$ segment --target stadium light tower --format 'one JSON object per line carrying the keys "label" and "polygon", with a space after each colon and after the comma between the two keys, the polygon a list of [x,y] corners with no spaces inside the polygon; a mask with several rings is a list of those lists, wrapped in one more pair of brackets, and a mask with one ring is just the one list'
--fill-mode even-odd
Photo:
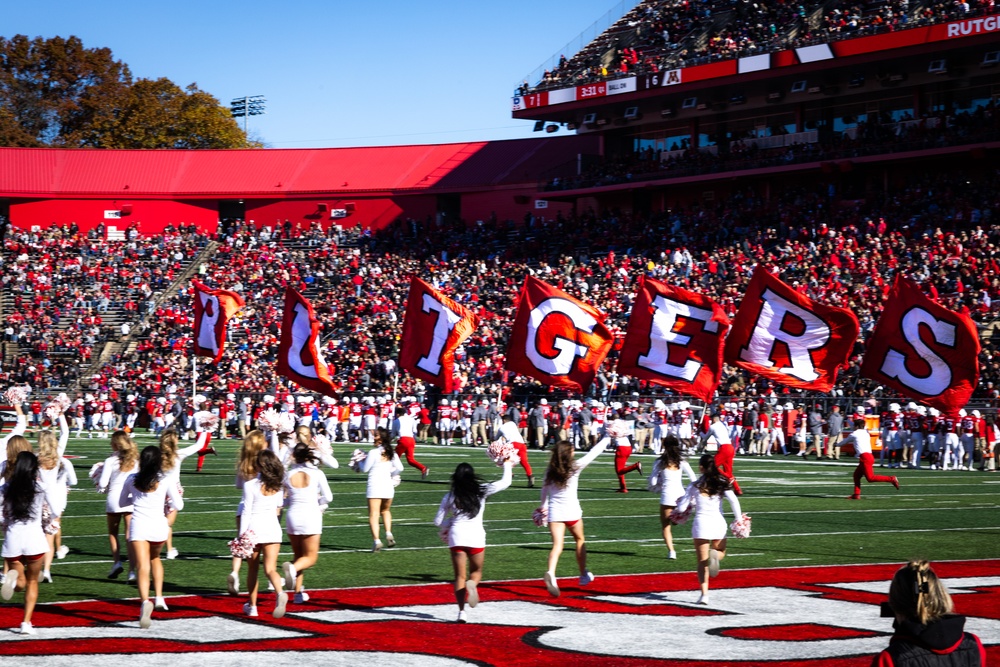
{"label": "stadium light tower", "polygon": [[230,108],[231,114],[234,118],[242,117],[244,120],[244,134],[247,135],[247,121],[249,116],[261,115],[265,114],[266,99],[261,95],[232,99]]}

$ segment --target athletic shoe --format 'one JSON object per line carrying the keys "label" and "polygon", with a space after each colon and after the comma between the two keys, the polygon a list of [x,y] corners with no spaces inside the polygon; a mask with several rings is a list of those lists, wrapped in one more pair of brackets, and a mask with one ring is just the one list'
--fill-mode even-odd
{"label": "athletic shoe", "polygon": [[56,559],[64,559],[69,552],[69,548],[65,545],[61,545],[56,551]]}
{"label": "athletic shoe", "polygon": [[475,608],[479,601],[479,597],[477,587],[477,582],[471,580],[467,580],[466,585],[466,602],[470,608]]}
{"label": "athletic shoe", "polygon": [[227,578],[227,585],[228,591],[230,595],[239,595],[239,573],[234,571],[229,574]]}
{"label": "athletic shoe", "polygon": [[287,602],[288,602],[288,594],[282,591],[277,594],[277,603],[272,615],[276,619],[280,619],[285,615]]}
{"label": "athletic shoe", "polygon": [[217,452],[215,448],[213,447],[209,447],[202,451],[206,453],[206,454],[210,454],[214,456],[217,456]]}
{"label": "athletic shoe", "polygon": [[243,612],[246,616],[251,617],[258,617],[257,607],[246,602],[243,606]]}
{"label": "athletic shoe", "polygon": [[710,549],[709,554],[709,577],[714,577],[718,575],[719,569],[719,558],[718,551],[714,549]]}
{"label": "athletic shoe", "polygon": [[283,567],[285,582],[285,588],[292,590],[296,587],[295,586],[297,576],[297,572],[294,564],[290,562],[286,562]]}
{"label": "athletic shoe", "polygon": [[595,577],[589,570],[579,576],[579,586],[586,586],[593,582]]}
{"label": "athletic shoe", "polygon": [[643,471],[642,468],[642,463],[640,462],[637,463],[637,469],[636,467],[637,472],[641,475]]}
{"label": "athletic shoe", "polygon": [[628,493],[628,490],[626,489],[619,489],[615,491],[617,492],[615,493]]}
{"label": "athletic shoe", "polygon": [[170,611],[166,603],[164,598],[161,596],[155,598],[154,607],[155,611]]}
{"label": "athletic shoe", "polygon": [[50,571],[43,570],[40,575],[40,580],[48,583],[52,583],[52,579]]}
{"label": "athletic shoe", "polygon": [[151,618],[154,608],[154,603],[149,600],[142,601],[141,612],[139,623],[139,627],[143,629],[148,629],[151,625]]}
{"label": "athletic shoe", "polygon": [[294,594],[294,604],[302,604],[309,601],[310,597],[304,590]]}
{"label": "athletic shoe", "polygon": [[456,622],[462,624],[468,623],[467,622],[467,616],[465,610],[460,610]]}
{"label": "athletic shoe", "polygon": [[128,573],[127,582],[130,583],[136,583],[137,581],[137,576],[135,571],[131,571]]}
{"label": "athletic shoe", "polygon": [[858,494],[853,494],[849,496],[848,495],[847,499],[854,500],[860,500],[860,495]]}
{"label": "athletic shoe", "polygon": [[425,468],[421,473],[422,479],[424,479],[428,477],[430,470],[429,468]]}
{"label": "athletic shoe", "polygon": [[897,477],[894,476],[890,478],[890,480],[894,487],[898,490],[900,487]]}
{"label": "athletic shoe", "polygon": [[17,582],[18,576],[15,570],[11,569],[3,576],[2,583],[0,583],[0,597],[4,600],[9,600],[12,598]]}
{"label": "athletic shoe", "polygon": [[671,549],[668,553],[668,559],[672,560],[676,560],[677,556],[676,551],[672,550]]}
{"label": "athletic shoe", "polygon": [[701,594],[696,602],[697,605],[703,605],[707,606],[709,603],[709,598],[707,594]]}
{"label": "athletic shoe", "polygon": [[178,557],[179,553],[177,549],[169,549],[166,555],[166,559],[170,560],[174,560]]}
{"label": "athletic shoe", "polygon": [[387,537],[386,544],[389,547],[394,547],[396,546],[396,542],[393,537],[392,533],[387,533],[386,536]]}
{"label": "athletic shoe", "polygon": [[25,635],[35,635],[36,631],[30,622],[22,622],[20,626],[19,633]]}
{"label": "athletic shoe", "polygon": [[115,562],[112,566],[106,578],[112,579],[116,579],[123,571],[123,565],[119,562]]}
{"label": "athletic shoe", "polygon": [[547,571],[544,576],[544,582],[550,595],[554,597],[559,597],[560,593],[557,581],[554,573]]}
{"label": "athletic shoe", "polygon": [[271,592],[275,591],[273,583],[268,579],[267,582],[267,590]]}
{"label": "athletic shoe", "polygon": [[383,546],[381,540],[378,539],[374,540],[373,545],[372,552],[380,552]]}

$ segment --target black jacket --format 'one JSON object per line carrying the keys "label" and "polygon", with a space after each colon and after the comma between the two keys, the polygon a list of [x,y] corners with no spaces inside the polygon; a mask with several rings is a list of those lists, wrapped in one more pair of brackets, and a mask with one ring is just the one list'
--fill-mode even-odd
{"label": "black jacket", "polygon": [[972,634],[964,632],[965,616],[947,615],[927,625],[908,620],[894,623],[895,632],[890,641],[890,645],[873,660],[872,667],[977,667],[985,664],[985,652],[979,638]]}

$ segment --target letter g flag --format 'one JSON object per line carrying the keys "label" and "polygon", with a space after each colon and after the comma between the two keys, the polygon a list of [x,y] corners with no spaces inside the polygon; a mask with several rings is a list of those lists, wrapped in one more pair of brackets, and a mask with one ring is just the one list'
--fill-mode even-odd
{"label": "letter g flag", "polygon": [[506,369],[533,378],[544,384],[569,388],[581,392],[586,391],[613,345],[613,336],[604,324],[605,315],[597,309],[535,278],[528,276],[519,295],[518,308],[508,344]]}

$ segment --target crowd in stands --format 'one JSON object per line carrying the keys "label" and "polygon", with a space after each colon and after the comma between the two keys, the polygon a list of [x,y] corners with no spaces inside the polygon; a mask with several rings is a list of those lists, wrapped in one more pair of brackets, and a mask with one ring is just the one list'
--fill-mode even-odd
{"label": "crowd in stands", "polygon": [[803,46],[899,30],[911,27],[995,13],[994,0],[944,0],[911,6],[908,0],[874,0],[870,2],[804,3],[765,2],[746,0],[645,0],[571,58],[561,57],[558,66],[545,71],[539,82],[525,82],[518,91],[522,95],[533,91],[572,86],[695,65],[720,60],[750,56]]}

